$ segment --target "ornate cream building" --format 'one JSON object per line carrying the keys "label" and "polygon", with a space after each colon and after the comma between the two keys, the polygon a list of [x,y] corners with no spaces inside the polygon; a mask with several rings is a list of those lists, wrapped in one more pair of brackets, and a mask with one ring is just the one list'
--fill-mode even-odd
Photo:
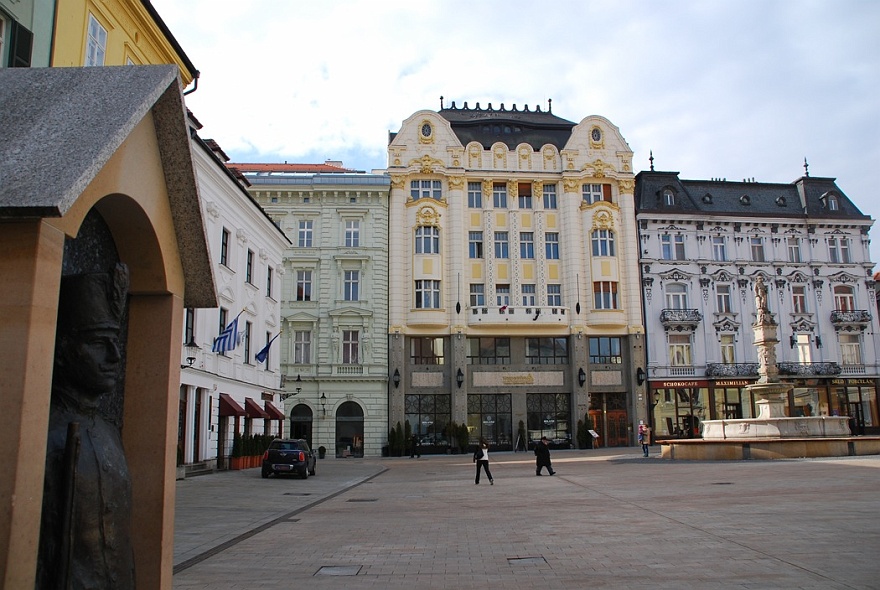
{"label": "ornate cream building", "polygon": [[616,126],[601,116],[590,116],[575,124],[538,107],[457,107],[454,102],[437,112],[425,110],[412,114],[390,138],[388,168],[391,179],[389,222],[389,425],[408,422],[426,452],[442,452],[454,441],[446,425],[467,423],[471,443],[484,436],[496,450],[521,448],[545,434],[559,447],[575,446],[577,423],[589,412],[602,447],[631,444],[633,425],[645,417],[642,383],[644,350],[633,191],[632,152]]}

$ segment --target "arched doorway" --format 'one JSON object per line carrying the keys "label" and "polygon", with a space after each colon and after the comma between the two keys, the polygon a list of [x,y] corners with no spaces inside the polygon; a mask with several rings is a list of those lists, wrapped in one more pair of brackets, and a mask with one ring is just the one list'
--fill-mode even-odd
{"label": "arched doorway", "polygon": [[360,405],[350,401],[341,404],[336,413],[336,457],[363,457],[364,413]]}
{"label": "arched doorway", "polygon": [[310,449],[313,445],[312,441],[313,413],[311,408],[304,404],[298,404],[291,410],[290,421],[290,426],[291,438],[304,439],[308,442]]}

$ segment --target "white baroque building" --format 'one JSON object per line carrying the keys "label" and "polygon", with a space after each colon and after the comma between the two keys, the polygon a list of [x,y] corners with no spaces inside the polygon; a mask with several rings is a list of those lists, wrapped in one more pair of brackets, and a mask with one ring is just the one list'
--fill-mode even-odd
{"label": "white baroque building", "polygon": [[[225,165],[226,156],[213,141],[201,139],[196,132],[201,126],[190,114],[191,148],[219,304],[218,309],[187,309],[185,313],[181,367],[178,461],[189,471],[224,469],[231,453],[234,434],[282,436],[286,434],[281,406],[279,345],[273,344],[265,361],[260,362],[254,357],[280,331],[281,293],[284,268],[282,255],[288,245],[286,238]],[[212,352],[213,340],[237,315],[240,338],[235,348],[223,354]]]}
{"label": "white baroque building", "polygon": [[702,420],[755,417],[755,402],[744,388],[758,379],[758,362],[752,325],[756,318],[754,283],[761,276],[769,292],[769,306],[779,327],[777,354],[781,377],[792,385],[787,411],[790,416],[827,415],[851,416],[850,426],[854,434],[880,433],[876,384],[880,373],[875,289],[868,237],[873,221],[859,210],[832,179],[804,176],[789,184],[680,179],[677,173],[652,170],[636,175],[636,201],[647,344],[649,407],[656,437],[699,437]]}
{"label": "white baroque building", "polygon": [[388,176],[359,173],[343,168],[341,161],[322,164],[230,164],[250,182],[250,192],[291,241],[284,253],[284,284],[280,295],[282,335],[279,351],[284,382],[284,413],[289,416],[291,433],[338,457],[379,455],[387,440],[387,407],[388,375],[387,366],[388,288]]}
{"label": "white baroque building", "polygon": [[390,390],[389,427],[408,422],[425,452],[445,452],[455,437],[447,428],[450,423],[467,424],[471,444],[484,436],[495,449],[523,448],[545,434],[559,447],[574,446],[578,423],[589,413],[602,446],[631,445],[633,426],[646,417],[641,385],[635,376],[643,367],[643,334],[633,191],[632,152],[617,128],[605,118],[592,115],[575,124],[539,108],[457,107],[454,102],[438,111],[422,110],[408,117],[388,145],[388,173],[391,177],[389,243],[389,364]]}

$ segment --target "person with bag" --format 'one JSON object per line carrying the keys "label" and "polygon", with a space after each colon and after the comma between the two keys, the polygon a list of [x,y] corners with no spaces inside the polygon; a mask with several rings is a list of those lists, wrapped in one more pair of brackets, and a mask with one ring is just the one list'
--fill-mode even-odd
{"label": "person with bag", "polygon": [[494,485],[494,480],[489,469],[489,447],[488,443],[484,438],[480,438],[480,441],[476,448],[473,456],[473,460],[476,465],[475,484],[479,486],[481,473],[481,467],[490,481],[490,485]]}
{"label": "person with bag", "polygon": [[555,474],[555,472],[552,467],[550,456],[549,441],[546,436],[542,436],[539,442],[535,446],[534,452],[536,457],[536,476],[542,476],[541,470],[546,467],[551,476]]}
{"label": "person with bag", "polygon": [[649,457],[650,433],[650,428],[646,426],[643,420],[640,420],[638,431],[638,441],[642,448],[644,457]]}

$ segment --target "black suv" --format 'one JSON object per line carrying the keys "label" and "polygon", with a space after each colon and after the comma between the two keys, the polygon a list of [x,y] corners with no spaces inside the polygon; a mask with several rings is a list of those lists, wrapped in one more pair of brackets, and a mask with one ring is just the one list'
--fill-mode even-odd
{"label": "black suv", "polygon": [[306,439],[275,439],[270,444],[263,456],[261,476],[266,479],[271,473],[277,475],[295,473],[305,480],[310,475],[314,476],[316,472],[316,457],[314,451],[310,449]]}

